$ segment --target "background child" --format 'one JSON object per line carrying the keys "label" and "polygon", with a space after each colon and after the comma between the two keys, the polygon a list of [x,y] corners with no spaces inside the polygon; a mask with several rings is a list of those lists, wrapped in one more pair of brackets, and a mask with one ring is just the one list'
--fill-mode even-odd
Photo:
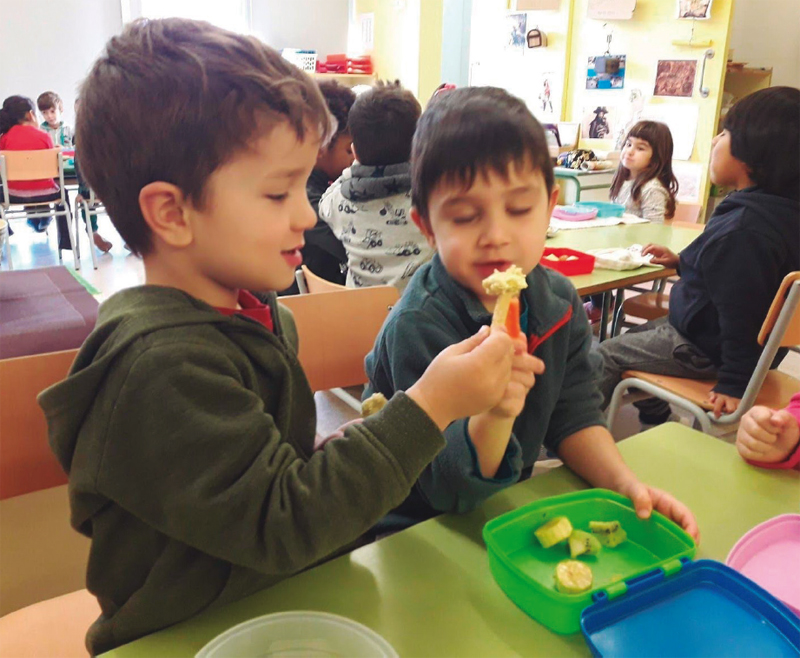
{"label": "background child", "polygon": [[[318,214],[320,200],[333,181],[339,178],[345,169],[353,164],[352,138],[348,128],[348,116],[356,97],[352,90],[334,81],[323,81],[318,85],[331,113],[337,121],[337,131],[327,147],[321,149],[317,159],[317,163],[308,180],[306,188],[309,201]],[[304,263],[314,273],[329,281],[343,285],[346,281],[347,263],[347,254],[341,241],[336,237],[328,224],[319,217],[317,224],[305,234],[306,245],[302,250]]]}
{"label": "background child", "polygon": [[[639,121],[629,131],[622,149],[620,163],[613,179],[610,191],[611,201],[624,205],[627,212],[660,224],[674,216],[678,184],[672,169],[673,141],[669,128],[665,124],[652,121]],[[593,295],[585,308],[589,320],[595,322],[601,318],[603,295]]]}
{"label": "background child", "polygon": [[[0,111],[0,150],[38,150],[55,148],[50,136],[38,128],[34,105],[31,99],[19,95],[6,98]],[[10,201],[17,204],[32,204],[60,199],[60,187],[53,178],[27,181],[9,181],[8,189]],[[59,249],[70,249],[66,219],[59,215],[58,228]],[[37,232],[44,232],[52,221],[52,217],[27,219],[27,224]],[[63,209],[63,204],[55,204],[59,210]],[[32,210],[41,210],[32,206]]]}
{"label": "background child", "polygon": [[[756,338],[772,300],[786,274],[800,268],[800,90],[787,87],[773,87],[756,92],[736,103],[726,116],[724,130],[713,141],[709,176],[714,183],[736,189],[715,210],[704,232],[678,256],[660,245],[648,245],[643,252],[654,254],[653,263],[679,269],[680,279],[671,289],[669,316],[641,325],[616,338],[603,342],[598,349],[605,363],[601,386],[607,405],[623,371],[633,369],[681,377],[719,379],[708,398],[717,416],[735,411],[762,352]],[[667,403],[653,398],[636,403],[643,424],[656,424],[666,421],[671,413]]]}
{"label": "background child", "polygon": [[37,105],[45,120],[39,127],[50,135],[55,145],[59,145],[65,148],[72,148],[73,144],[73,132],[70,126],[64,123],[61,116],[63,112],[63,103],[59,95],[52,91],[48,91],[39,95],[37,99]]}
{"label": "background child", "polygon": [[747,461],[764,467],[775,468],[800,468],[800,393],[794,395],[789,405],[784,409],[778,411],[762,406],[754,406],[743,416],[737,434],[736,446],[741,456]]}
{"label": "background child", "polygon": [[625,205],[627,212],[646,219],[652,222],[661,223],[674,216],[678,183],[672,169],[673,141],[669,128],[663,123],[651,121],[638,121],[629,132],[621,152],[620,163],[613,179],[610,191],[610,197],[613,202]]}
{"label": "background child", "polygon": [[392,284],[402,291],[420,264],[429,260],[433,252],[408,216],[411,204],[410,154],[413,135],[421,109],[413,94],[396,84],[378,86],[360,95],[351,108],[349,122],[356,162],[327,190],[320,203],[320,217],[329,224],[344,246],[348,256],[347,284],[350,288]]}
{"label": "background child", "polygon": [[[167,19],[134,21],[110,41],[83,84],[77,130],[85,179],[103,200],[115,227],[134,253],[142,254],[147,284],[119,292],[101,305],[97,326],[79,352],[68,379],[39,396],[48,421],[50,444],[69,475],[72,526],[92,539],[86,586],[98,599],[103,613],[88,631],[87,646],[95,655],[259,590],[326,558],[356,539],[405,496],[422,469],[444,444],[440,431],[456,418],[496,406],[511,376],[513,344],[507,335],[483,333],[440,354],[416,385],[393,397],[382,411],[344,430],[345,437],[314,453],[315,417],[313,395],[296,356],[297,336],[291,314],[277,304],[274,293],[265,307],[245,290],[284,290],[293,278],[304,233],[316,220],[304,187],[332,125],[314,80],[257,40],[194,21]],[[123,125],[125,130],[103,130],[110,125]]]}
{"label": "background child", "polygon": [[543,446],[593,486],[612,488],[632,499],[640,516],[646,517],[654,507],[676,520],[696,537],[697,527],[691,512],[668,494],[642,484],[625,464],[604,423],[596,381],[597,357],[590,352],[591,334],[574,287],[566,278],[538,264],[543,252],[549,220],[559,194],[543,129],[522,101],[497,88],[474,87],[453,90],[434,99],[419,121],[412,157],[413,201],[412,217],[437,253],[430,262],[422,266],[387,319],[365,364],[369,380],[365,396],[377,391],[389,396],[414,384],[439,352],[490,323],[496,299],[486,294],[481,281],[493,272],[515,264],[527,272],[527,287],[521,294],[523,336],[511,381],[499,405],[485,412],[458,420],[445,430],[446,447],[422,474],[409,497],[386,522],[404,526],[442,512],[463,512],[529,474]]}

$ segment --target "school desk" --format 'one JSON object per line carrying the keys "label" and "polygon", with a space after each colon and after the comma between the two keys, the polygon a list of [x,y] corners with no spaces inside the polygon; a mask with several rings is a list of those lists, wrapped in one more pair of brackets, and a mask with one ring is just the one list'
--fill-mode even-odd
{"label": "school desk", "polygon": [[599,170],[589,171],[578,170],[562,167],[554,167],[556,182],[560,187],[559,203],[567,205],[582,201],[608,201],[610,188],[616,169]]}
{"label": "school desk", "polygon": [[[319,610],[344,616],[368,626],[387,639],[402,657],[486,657],[591,655],[581,635],[560,636],[548,630],[520,611],[502,592],[491,575],[481,533],[486,521],[533,500],[586,488],[584,482],[562,467],[515,485],[488,500],[468,515],[443,515],[296,576],[241,601],[207,613],[109,652],[106,656],[117,658],[161,656],[193,656],[203,645],[232,626],[260,615],[293,610]],[[702,536],[696,557],[723,561],[737,540],[753,526],[782,513],[797,512],[800,499],[800,472],[759,470],[741,460],[734,446],[679,424],[669,423],[618,443],[621,453],[643,481],[671,492],[694,510]]]}
{"label": "school desk", "polygon": [[[671,224],[644,223],[640,224],[621,224],[616,226],[595,228],[560,230],[551,238],[546,241],[546,247],[567,247],[581,251],[596,249],[619,247],[624,248],[634,244],[645,245],[649,243],[661,244],[678,253],[692,242],[703,228],[703,225],[689,226],[672,226]],[[676,270],[660,267],[642,267],[634,270],[620,271],[595,268],[593,273],[569,277],[580,296],[618,291],[614,304],[615,308],[623,302],[623,289],[638,284],[670,277],[676,274]],[[610,297],[606,294],[600,328],[601,332],[600,339],[605,339],[608,321]]]}

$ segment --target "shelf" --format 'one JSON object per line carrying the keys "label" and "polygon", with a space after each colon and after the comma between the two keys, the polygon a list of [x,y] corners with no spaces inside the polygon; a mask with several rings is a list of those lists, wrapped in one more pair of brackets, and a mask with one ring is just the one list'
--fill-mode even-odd
{"label": "shelf", "polygon": [[318,79],[325,79],[334,78],[350,80],[371,80],[375,77],[374,74],[353,74],[331,73],[319,73],[315,72],[313,76]]}

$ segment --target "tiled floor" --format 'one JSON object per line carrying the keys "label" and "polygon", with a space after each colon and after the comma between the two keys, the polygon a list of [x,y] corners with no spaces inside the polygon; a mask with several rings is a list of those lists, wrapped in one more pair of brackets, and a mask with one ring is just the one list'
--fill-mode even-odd
{"label": "tiled floor", "polygon": [[[88,237],[84,231],[81,237],[82,254],[80,275],[101,292],[98,297],[101,301],[120,289],[144,283],[144,273],[141,260],[129,253],[107,217],[100,217],[98,231],[115,245],[108,254],[98,254],[98,270],[93,270],[89,251]],[[15,269],[26,269],[58,264],[56,249],[55,226],[50,227],[49,234],[36,234],[21,221],[15,221],[14,226],[15,234],[11,239],[11,253]],[[355,416],[352,409],[329,393],[318,393],[316,397],[318,412],[318,432],[324,436]],[[622,408],[616,427],[616,435],[620,440],[639,432],[640,428],[635,410],[632,406]],[[800,379],[800,354],[790,353],[781,365],[780,369]],[[64,251],[64,264],[73,268],[72,254]],[[721,438],[732,442],[734,435],[730,434]],[[691,424],[689,417],[682,417],[682,423]]]}

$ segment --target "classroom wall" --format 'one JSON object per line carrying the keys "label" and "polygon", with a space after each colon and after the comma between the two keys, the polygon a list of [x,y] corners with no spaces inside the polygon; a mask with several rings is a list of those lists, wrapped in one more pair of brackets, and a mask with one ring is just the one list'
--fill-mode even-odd
{"label": "classroom wall", "polygon": [[[34,99],[43,91],[54,90],[63,98],[65,106],[65,121],[74,126],[74,103],[78,86],[107,41],[122,29],[121,0],[26,0],[13,11],[0,10],[0,102],[9,95],[22,94]],[[316,49],[322,55],[346,51],[348,19],[348,0],[252,0],[253,33],[273,47],[299,47]],[[13,0],[3,0],[3,8]]]}
{"label": "classroom wall", "polygon": [[736,0],[733,16],[730,46],[734,51],[733,59],[738,62],[747,62],[748,66],[757,67],[773,67],[772,84],[800,87],[800,35],[798,31],[800,25],[800,2],[796,0],[769,0],[768,4],[761,0]]}

